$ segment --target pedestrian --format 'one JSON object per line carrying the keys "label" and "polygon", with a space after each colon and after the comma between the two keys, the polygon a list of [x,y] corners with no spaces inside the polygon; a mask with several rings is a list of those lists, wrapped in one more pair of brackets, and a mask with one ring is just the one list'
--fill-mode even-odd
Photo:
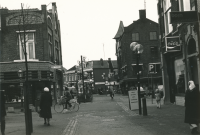
{"label": "pedestrian", "polygon": [[64,98],[66,99],[65,104],[65,108],[63,112],[64,113],[68,112],[69,110],[68,111],[67,106],[69,106],[69,108],[72,106],[70,102],[70,101],[72,98],[71,94],[70,93],[68,88],[66,86],[65,89]]}
{"label": "pedestrian", "polygon": [[155,95],[157,108],[161,108],[161,94],[158,88],[157,90],[156,88]]}
{"label": "pedestrian", "polygon": [[191,133],[194,134],[200,134],[200,132],[198,130],[198,125],[200,122],[200,102],[199,98],[200,98],[199,94],[199,90],[195,87],[195,85],[193,81],[190,81],[188,82],[189,88],[190,89],[186,90],[185,97],[185,118],[184,122],[189,124],[190,126],[191,131],[192,129]]}
{"label": "pedestrian", "polygon": [[44,89],[44,93],[41,95],[40,106],[41,111],[40,111],[42,119],[43,117],[44,119],[44,125],[46,125],[50,126],[50,118],[52,118],[51,108],[52,104],[52,97],[50,93],[49,92],[49,88],[45,87]]}
{"label": "pedestrian", "polygon": [[113,86],[111,86],[109,87],[110,91],[110,96],[113,100],[114,95],[114,91]]}
{"label": "pedestrian", "polygon": [[1,103],[0,109],[1,111],[0,112],[1,114],[0,115],[1,129],[1,134],[4,135],[5,135],[5,118],[6,114],[5,103],[5,99],[4,90],[1,90],[0,93],[1,94],[0,97],[1,97],[0,102],[1,102],[0,105]]}

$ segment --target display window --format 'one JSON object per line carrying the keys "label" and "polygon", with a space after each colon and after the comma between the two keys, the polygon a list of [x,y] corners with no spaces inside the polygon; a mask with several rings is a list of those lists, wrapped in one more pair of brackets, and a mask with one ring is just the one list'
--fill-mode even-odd
{"label": "display window", "polygon": [[175,75],[176,85],[177,89],[176,94],[183,93],[185,93],[185,86],[184,71],[184,64],[182,60],[183,59],[176,59],[174,63]]}

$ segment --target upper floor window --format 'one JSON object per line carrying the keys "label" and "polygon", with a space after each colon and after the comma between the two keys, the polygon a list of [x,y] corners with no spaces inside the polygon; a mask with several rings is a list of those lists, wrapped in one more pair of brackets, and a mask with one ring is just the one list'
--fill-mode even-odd
{"label": "upper floor window", "polygon": [[27,60],[35,59],[35,34],[30,32],[26,33],[25,34],[25,41],[24,38],[24,33],[22,33],[18,34],[19,42],[20,58],[22,60],[26,59],[25,58],[25,47],[26,45]]}
{"label": "upper floor window", "polygon": [[155,32],[150,32],[150,40],[157,40],[157,33]]}
{"label": "upper floor window", "polygon": [[166,35],[171,32],[172,32],[172,24],[170,24],[169,20],[170,20],[169,16],[170,18],[169,14],[171,11],[171,2],[170,1],[172,0],[163,0],[164,15],[165,27],[165,33]]}
{"label": "upper floor window", "polygon": [[151,57],[154,58],[158,56],[158,47],[156,46],[151,46],[150,49]]}
{"label": "upper floor window", "polygon": [[55,41],[55,54],[56,64],[60,65],[59,64],[60,60],[59,57],[60,59],[59,55],[60,57],[59,45],[57,41]]}
{"label": "upper floor window", "polygon": [[49,55],[50,61],[54,62],[53,61],[53,50],[52,39],[52,35],[48,33],[48,37],[49,47]]}
{"label": "upper floor window", "polygon": [[191,4],[191,3],[195,3],[191,1],[195,1],[193,0],[178,0],[179,6],[179,11],[190,11],[192,9]]}
{"label": "upper floor window", "polygon": [[139,41],[139,33],[132,33],[132,41]]}

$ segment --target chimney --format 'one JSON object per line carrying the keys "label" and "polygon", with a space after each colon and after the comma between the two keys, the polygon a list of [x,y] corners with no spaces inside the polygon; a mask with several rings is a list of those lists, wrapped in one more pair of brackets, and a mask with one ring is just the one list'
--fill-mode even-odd
{"label": "chimney", "polygon": [[139,13],[140,19],[146,19],[146,10],[139,10]]}

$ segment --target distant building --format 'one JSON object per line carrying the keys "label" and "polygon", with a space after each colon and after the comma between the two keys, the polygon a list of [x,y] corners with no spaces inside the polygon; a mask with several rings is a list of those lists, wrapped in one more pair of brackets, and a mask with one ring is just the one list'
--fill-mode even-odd
{"label": "distant building", "polygon": [[[43,91],[44,87],[48,87],[50,90],[53,97],[59,96],[60,91],[62,91],[63,87],[63,82],[62,75],[63,77],[62,59],[62,55],[60,29],[60,23],[58,19],[58,15],[56,3],[52,3],[52,9],[48,11],[46,5],[41,5],[41,10],[37,9],[24,9],[25,21],[24,20],[25,25],[22,24],[21,15],[21,9],[11,10],[4,8],[0,9],[1,26],[0,35],[1,33],[0,48],[0,85],[1,89],[5,90],[6,96],[6,102],[15,102],[20,101],[23,96],[23,90],[26,90],[24,85],[26,72],[25,65],[25,57],[22,45],[23,43],[23,36],[19,36],[24,34],[24,26],[25,28],[26,48],[27,53],[28,69],[29,95],[30,103],[34,104],[36,99],[40,98],[40,96]],[[23,72],[23,77],[21,81],[18,76],[18,72],[20,68]]]}
{"label": "distant building", "polygon": [[159,28],[158,23],[155,22],[147,18],[146,17],[146,10],[139,10],[139,19],[135,21],[133,21],[133,23],[126,27],[125,28],[122,21],[121,21],[117,32],[114,38],[116,41],[116,53],[119,73],[120,85],[121,89],[124,94],[128,94],[127,93],[130,87],[137,87],[138,82],[137,77],[136,54],[130,49],[130,45],[132,42],[136,42],[142,45],[144,50],[142,54],[140,54],[139,64],[140,76],[140,86],[144,88],[147,92],[154,90],[157,86],[162,84],[162,74],[160,68],[160,62],[161,62],[159,46]]}
{"label": "distant building", "polygon": [[[83,70],[84,74],[87,74],[84,79],[84,82],[92,81],[93,82],[92,87],[93,85],[93,93],[98,93],[98,88],[102,88],[104,93],[105,95],[107,90],[109,86],[115,86],[115,88],[118,88],[117,75],[117,61],[115,60],[111,60],[111,62],[113,66],[113,70],[114,70],[113,74],[110,78],[109,80],[108,80],[109,68],[108,60],[93,60],[91,61],[85,62],[83,65]],[[79,70],[77,66],[73,66],[73,67],[66,71],[64,77],[65,75],[64,85],[71,87],[76,85],[76,82],[81,80],[82,78],[81,73],[80,75],[81,70],[79,66]],[[105,73],[105,78],[102,77],[103,73]],[[76,71],[78,71],[78,74],[75,74]]]}

